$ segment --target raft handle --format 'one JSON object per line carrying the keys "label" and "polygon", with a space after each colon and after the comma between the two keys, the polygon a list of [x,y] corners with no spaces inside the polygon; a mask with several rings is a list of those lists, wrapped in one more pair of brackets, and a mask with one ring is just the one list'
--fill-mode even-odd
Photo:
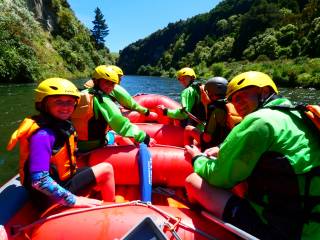
{"label": "raft handle", "polygon": [[[181,221],[181,218],[179,217],[173,217],[175,218],[170,217],[169,219],[168,217],[167,223],[166,221],[164,225],[168,228],[168,229],[174,237],[174,238],[178,240],[182,240],[178,234],[176,230]],[[172,224],[171,225],[170,220],[174,220],[175,222]]]}

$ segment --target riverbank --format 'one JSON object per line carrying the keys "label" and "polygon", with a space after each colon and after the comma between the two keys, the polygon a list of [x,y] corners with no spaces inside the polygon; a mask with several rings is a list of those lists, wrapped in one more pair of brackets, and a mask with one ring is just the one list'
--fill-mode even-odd
{"label": "riverbank", "polygon": [[[197,65],[192,66],[196,73],[198,79],[207,79],[213,76],[222,76],[229,79],[238,74],[247,71],[254,70],[264,72],[271,76],[278,86],[283,87],[288,87],[292,88],[299,87],[320,89],[320,58],[313,58],[301,57],[293,59],[284,59],[270,60],[265,56],[261,56],[255,61],[250,61],[246,60],[240,61],[220,62],[207,66],[205,62],[202,62]],[[148,66],[143,66],[139,68],[138,74],[142,75],[157,76],[162,76],[175,78],[176,73],[176,69],[171,68],[169,71],[165,71],[156,67]]]}

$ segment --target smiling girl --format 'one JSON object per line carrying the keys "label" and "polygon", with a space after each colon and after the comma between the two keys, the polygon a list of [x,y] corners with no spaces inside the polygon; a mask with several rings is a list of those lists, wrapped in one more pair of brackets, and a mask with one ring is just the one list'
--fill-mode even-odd
{"label": "smiling girl", "polygon": [[87,188],[96,185],[101,192],[102,200],[109,201],[113,201],[115,192],[113,168],[109,163],[101,163],[91,167],[86,167],[78,168],[75,154],[77,147],[76,134],[71,122],[70,117],[76,106],[80,96],[79,92],[75,85],[66,79],[56,78],[49,78],[40,83],[36,89],[35,104],[39,114],[30,118],[26,118],[19,127],[13,134],[7,147],[10,151],[20,140],[20,178],[21,182],[29,191],[33,201],[42,208],[53,202],[72,207],[87,207],[101,205],[102,201],[99,200],[75,195]]}

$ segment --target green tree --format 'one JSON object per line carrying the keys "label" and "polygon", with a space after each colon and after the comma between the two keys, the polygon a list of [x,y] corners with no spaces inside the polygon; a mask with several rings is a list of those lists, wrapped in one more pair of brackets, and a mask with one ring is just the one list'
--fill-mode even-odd
{"label": "green tree", "polygon": [[229,24],[227,20],[226,19],[223,19],[219,20],[216,24],[216,25],[219,31],[222,35],[224,35],[228,32],[229,28]]}
{"label": "green tree", "polygon": [[276,33],[277,33],[273,28],[269,28],[263,33],[250,39],[249,42],[248,47],[244,50],[243,54],[246,58],[250,60],[254,60],[260,55],[264,55],[271,59],[274,59],[278,57],[278,54],[279,46],[277,42]]}
{"label": "green tree", "polygon": [[286,46],[284,47],[291,45],[292,43],[297,37],[296,35],[298,31],[298,27],[292,24],[289,24],[280,28],[278,33],[277,36],[278,41],[281,46]]}
{"label": "green tree", "polygon": [[315,57],[320,55],[320,17],[313,19],[311,26],[312,26],[312,28],[308,36],[308,37],[311,41],[311,46],[310,44],[311,50],[311,51],[310,55]]}
{"label": "green tree", "polygon": [[104,38],[109,34],[109,31],[108,26],[100,9],[97,7],[94,12],[95,12],[95,20],[91,22],[94,24],[92,31],[91,29],[92,36],[95,42],[98,49],[100,49],[104,48],[104,44],[105,42]]}
{"label": "green tree", "polygon": [[231,57],[231,53],[233,48],[234,42],[234,38],[230,37],[226,37],[220,41],[215,42],[211,49],[209,61],[209,64],[213,63],[217,61],[221,61],[228,60],[229,57]]}

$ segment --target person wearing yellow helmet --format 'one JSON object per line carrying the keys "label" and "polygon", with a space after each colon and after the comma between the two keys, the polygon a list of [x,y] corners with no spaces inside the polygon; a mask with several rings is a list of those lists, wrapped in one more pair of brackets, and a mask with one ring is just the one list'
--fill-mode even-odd
{"label": "person wearing yellow helmet", "polygon": [[120,79],[120,83],[121,82],[121,78],[124,74],[122,69],[119,67],[115,65],[109,65],[118,75]]}
{"label": "person wearing yellow helmet", "polygon": [[[119,79],[119,83],[115,85],[114,89],[109,94],[113,101],[117,102],[122,106],[127,109],[139,112],[141,114],[148,116],[150,113],[149,109],[144,107],[137,103],[127,91],[120,85],[122,77],[124,76],[123,70],[119,67],[115,65],[106,65],[115,71],[118,75]],[[93,80],[89,80],[83,85],[87,88],[90,88],[94,86]]]}
{"label": "person wearing yellow helmet", "polygon": [[[102,65],[95,68],[92,78],[94,83],[93,87],[82,91],[88,93],[93,96],[93,109],[94,115],[88,120],[87,127],[87,138],[83,139],[79,135],[79,148],[83,153],[105,145],[106,132],[105,132],[108,127],[112,129],[116,133],[124,137],[132,137],[137,142],[145,142],[148,146],[150,142],[155,140],[150,139],[149,135],[130,122],[127,118],[122,115],[117,105],[113,101],[112,93],[117,85],[119,84],[119,79],[118,72],[116,72],[112,66]],[[110,132],[106,137],[111,137]]]}
{"label": "person wearing yellow helmet", "polygon": [[[320,149],[319,134],[312,125],[309,125],[302,113],[296,110],[288,111],[280,107],[294,106],[288,99],[279,96],[277,87],[269,75],[256,71],[248,71],[235,76],[229,83],[227,89],[227,96],[243,119],[237,126],[233,128],[220,148],[217,158],[213,160],[201,155],[199,150],[194,147],[186,146],[186,150],[192,158],[194,172],[186,178],[186,187],[190,201],[197,202],[220,218],[250,233],[260,239],[320,239],[320,190],[318,186],[320,165]],[[235,195],[229,190],[245,180],[247,187],[247,191],[242,197]]]}
{"label": "person wearing yellow helmet", "polygon": [[115,65],[110,65],[111,68],[118,74],[119,78],[119,84],[117,84],[112,92],[110,93],[110,97],[112,98],[122,106],[127,109],[139,112],[141,114],[148,116],[150,113],[149,109],[142,106],[135,101],[132,97],[126,90],[125,88],[120,85],[122,77],[124,76],[124,74],[121,68]]}
{"label": "person wearing yellow helmet", "polygon": [[[203,125],[198,123],[205,121],[206,117],[205,109],[204,105],[201,101],[201,91],[203,91],[203,86],[199,83],[195,82],[196,75],[193,69],[188,67],[185,67],[177,71],[177,78],[178,80],[184,88],[180,95],[182,108],[178,109],[169,109],[162,106],[158,106],[158,114],[162,114],[174,119],[185,120],[182,125],[186,126],[187,125],[191,125],[196,126],[201,129],[203,129]],[[192,115],[199,119],[196,121],[193,119],[188,117]]]}
{"label": "person wearing yellow helmet", "polygon": [[80,93],[75,85],[71,82],[65,79],[59,78],[50,78],[41,82],[35,90],[35,105],[40,114],[30,117],[25,118],[18,128],[13,134],[8,144],[7,149],[12,150],[19,140],[20,142],[20,165],[19,170],[21,183],[25,186],[30,193],[31,198],[37,207],[43,208],[47,207],[49,203],[57,203],[71,207],[88,207],[102,204],[100,200],[74,195],[79,193],[91,185],[96,184],[100,187],[103,199],[107,201],[113,201],[115,192],[113,168],[109,163],[101,163],[91,167],[78,168],[75,153],[77,149],[77,137],[70,118],[79,100]]}

